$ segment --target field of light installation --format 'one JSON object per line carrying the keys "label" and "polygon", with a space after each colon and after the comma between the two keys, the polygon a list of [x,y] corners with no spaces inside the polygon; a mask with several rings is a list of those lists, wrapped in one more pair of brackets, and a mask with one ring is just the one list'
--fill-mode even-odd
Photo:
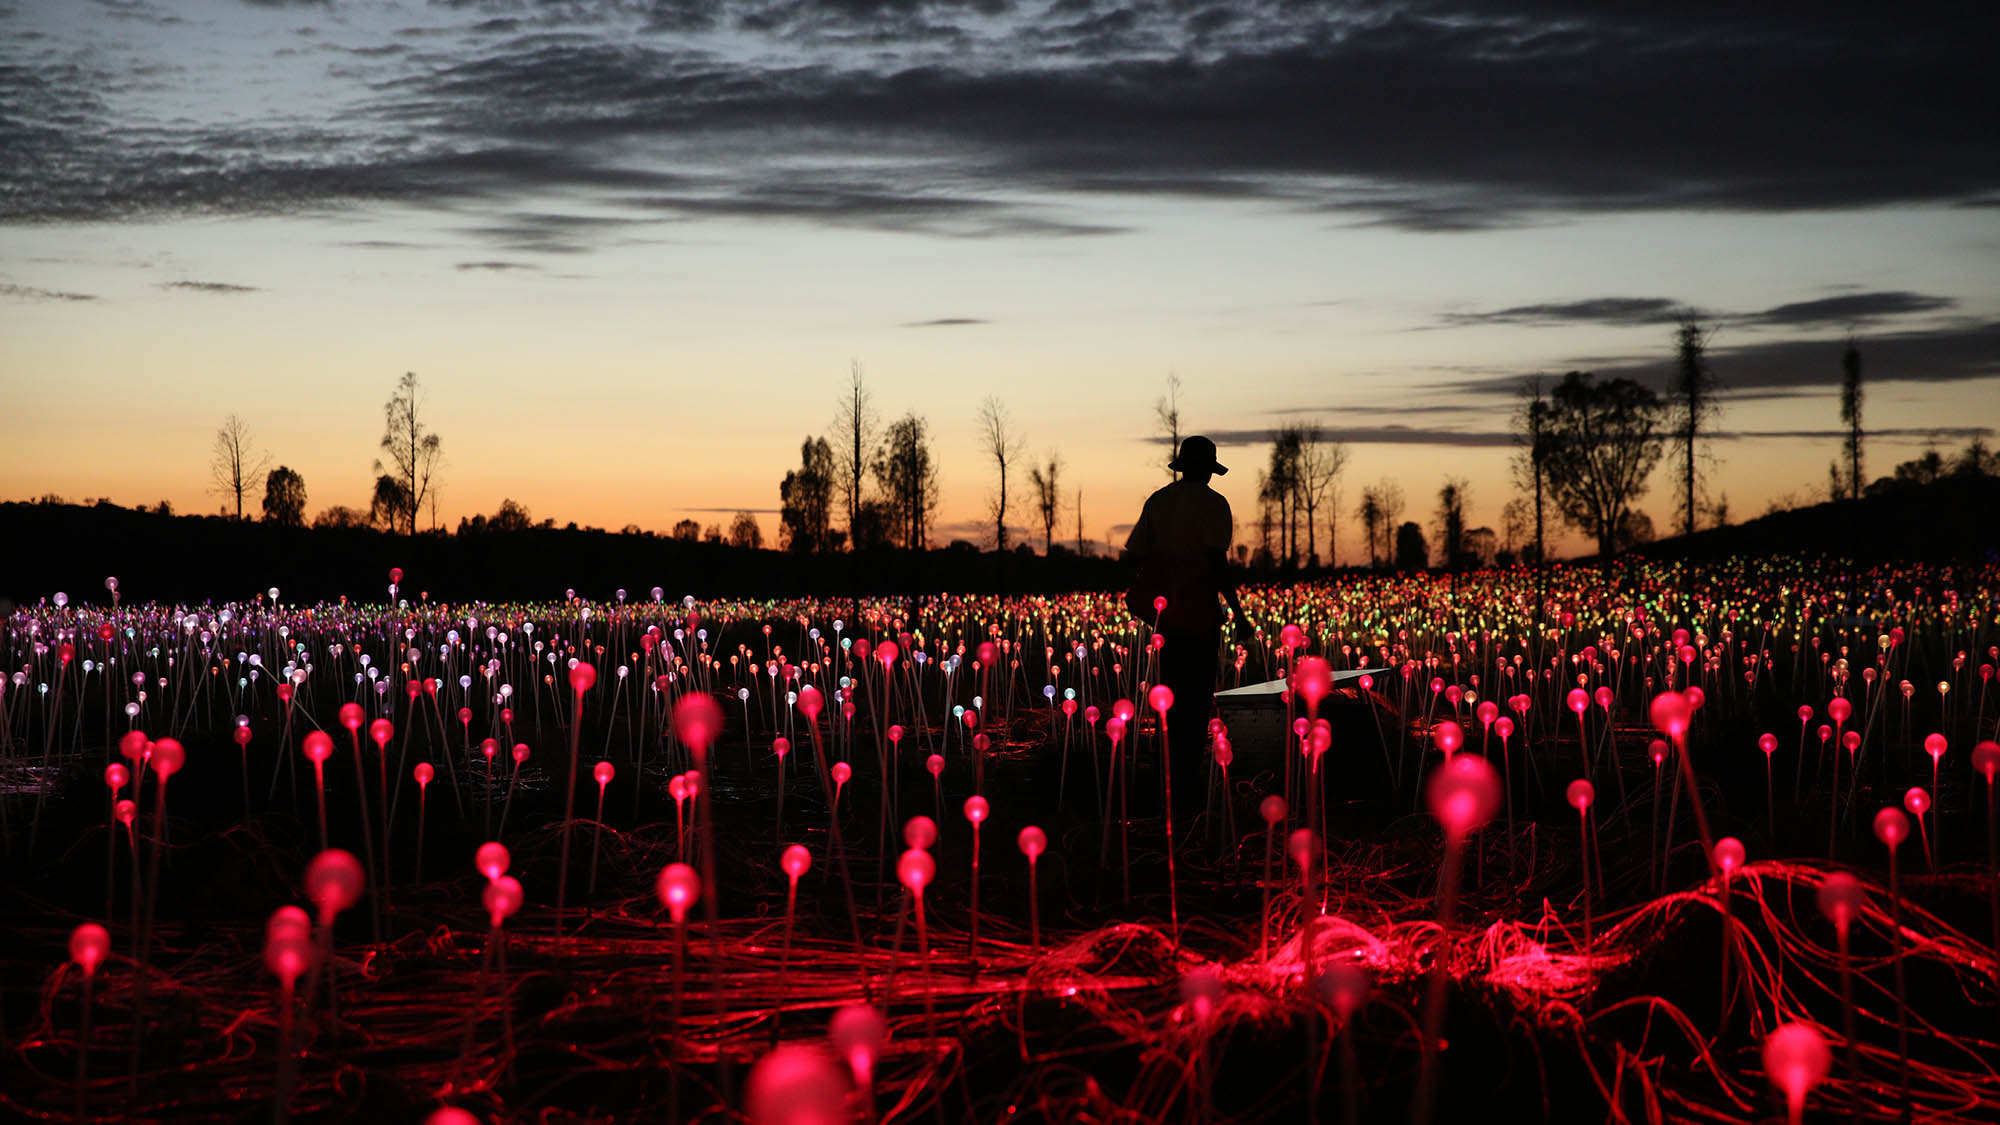
{"label": "field of light installation", "polygon": [[[385,572],[386,599],[294,606],[281,593],[205,605],[122,604],[115,584],[17,609],[5,622],[0,774],[7,862],[0,925],[5,1115],[30,1120],[1273,1121],[2000,1119],[2000,891],[1995,864],[2000,568],[1744,561],[1340,580],[1244,590],[1256,637],[1223,662],[1223,689],[1284,678],[1291,690],[1211,724],[1207,776],[1164,778],[1156,642],[1115,595],[700,602],[663,590],[535,604],[430,604]],[[1162,816],[1165,785],[1202,790],[1194,819]]]}

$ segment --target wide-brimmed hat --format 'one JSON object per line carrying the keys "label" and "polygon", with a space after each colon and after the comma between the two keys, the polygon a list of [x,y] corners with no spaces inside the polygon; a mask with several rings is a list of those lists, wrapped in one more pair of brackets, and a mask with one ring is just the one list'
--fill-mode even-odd
{"label": "wide-brimmed hat", "polygon": [[1216,475],[1226,475],[1228,469],[1217,461],[1217,450],[1213,441],[1203,435],[1190,435],[1182,440],[1178,454],[1169,464],[1169,469],[1178,472],[1206,471]]}

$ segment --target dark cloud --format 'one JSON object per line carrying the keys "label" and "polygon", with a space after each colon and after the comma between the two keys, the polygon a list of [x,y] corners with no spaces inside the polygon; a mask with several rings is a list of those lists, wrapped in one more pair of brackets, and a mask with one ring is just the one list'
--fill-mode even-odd
{"label": "dark cloud", "polygon": [[[2000,377],[2000,320],[1939,328],[1865,334],[1856,338],[1866,384],[1955,382]],[[1836,388],[1841,379],[1842,339],[1789,338],[1713,348],[1708,357],[1726,395],[1734,397],[1791,397],[1811,390]],[[1590,369],[1601,378],[1624,377],[1663,389],[1675,369],[1671,349],[1663,345],[1658,353],[1643,356],[1594,358],[1591,362],[1572,360],[1552,365],[1555,369]],[[1438,393],[1461,393],[1485,397],[1514,396],[1520,387],[1522,374],[1461,379],[1434,387]]]}
{"label": "dark cloud", "polygon": [[[1359,445],[1366,444],[1429,445],[1460,447],[1508,446],[1513,444],[1513,437],[1507,432],[1472,431],[1443,428],[1423,428],[1391,424],[1371,427],[1348,427],[1328,426],[1323,433],[1327,440]],[[1230,429],[1201,431],[1219,446],[1255,446],[1271,443],[1273,430],[1267,429]],[[1170,444],[1171,438],[1154,436],[1144,439],[1155,444]]]}
{"label": "dark cloud", "polygon": [[1522,305],[1486,312],[1444,314],[1441,321],[1456,326],[1497,324],[1550,326],[1580,323],[1595,323],[1619,325],[1658,325],[1675,323],[1694,312],[1684,303],[1666,298],[1604,297],[1574,301]]}
{"label": "dark cloud", "polygon": [[460,271],[475,271],[498,272],[539,270],[541,268],[533,264],[496,260],[468,261],[456,263],[455,268]]}
{"label": "dark cloud", "polygon": [[1955,308],[1959,302],[1949,298],[1904,291],[1880,291],[1849,294],[1781,305],[1739,318],[1745,323],[1794,327],[1806,326],[1858,324],[1896,316],[1943,311]]}
{"label": "dark cloud", "polygon": [[77,302],[94,301],[98,299],[95,295],[45,289],[12,284],[0,283],[0,298],[8,297],[35,300],[53,300]]}
{"label": "dark cloud", "polygon": [[929,327],[983,325],[990,322],[982,318],[956,317],[947,317],[907,323],[903,327]]}
{"label": "dark cloud", "polygon": [[199,281],[176,281],[161,284],[161,288],[179,291],[218,295],[226,295],[250,293],[259,291],[257,287],[246,286],[227,283]]}
{"label": "dark cloud", "polygon": [[[1360,224],[1433,232],[1477,230],[1609,210],[1789,211],[1924,202],[1989,205],[2000,188],[2000,147],[1992,144],[1986,55],[2000,34],[2000,8],[1980,2],[1917,20],[1888,5],[1593,4],[1522,0],[1505,9],[1471,0],[1264,0],[1236,5],[1003,4],[865,0],[567,0],[530,4],[472,2],[444,6],[469,9],[451,58],[358,56],[367,97],[357,108],[294,106],[262,125],[114,116],[98,93],[126,80],[116,67],[0,47],[0,221],[116,219],[151,215],[292,212],[385,201],[505,207],[552,191],[612,204],[629,192],[666,193],[676,216],[738,215],[949,234],[1066,236],[1104,230],[1016,200],[1041,193],[1145,191],[1282,204]],[[672,46],[645,30],[727,29],[744,46],[739,62]],[[881,190],[812,190],[818,171],[874,161]],[[699,192],[658,169],[709,168]],[[956,221],[937,220],[935,197],[959,201]]]}

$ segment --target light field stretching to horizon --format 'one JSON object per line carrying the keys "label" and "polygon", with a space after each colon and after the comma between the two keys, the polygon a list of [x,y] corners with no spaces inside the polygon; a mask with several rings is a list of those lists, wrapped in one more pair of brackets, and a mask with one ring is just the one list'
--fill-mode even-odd
{"label": "light field stretching to horizon", "polygon": [[[402,372],[417,372],[445,452],[439,514],[447,528],[510,497],[557,522],[660,530],[752,509],[775,538],[778,484],[806,436],[827,433],[851,362],[860,362],[883,421],[914,410],[931,424],[943,487],[935,537],[982,540],[995,476],[976,439],[978,403],[1002,398],[1026,443],[1009,524],[1028,529],[1026,463],[1057,451],[1092,540],[1118,539],[1163,475],[1152,406],[1177,372],[1186,429],[1215,435],[1233,472],[1218,482],[1250,539],[1269,429],[1316,418],[1350,447],[1339,503],[1339,561],[1363,555],[1354,506],[1363,485],[1393,477],[1426,527],[1446,476],[1470,480],[1469,523],[1498,527],[1510,483],[1508,421],[1522,375],[1580,369],[1661,379],[1683,315],[1713,326],[1712,363],[1726,395],[1704,487],[1740,518],[1821,487],[1839,448],[1839,353],[1851,334],[1864,355],[1870,478],[1936,444],[1949,452],[2000,427],[2000,159],[1984,62],[2000,24],[1989,4],[1913,18],[1876,5],[1830,3],[1804,15],[1730,4],[1180,3],[1127,8],[1094,0],[574,0],[562,1],[0,0],[0,390],[6,404],[0,499],[97,496],[209,513],[208,445],[225,414],[243,416],[261,448],[305,477],[309,510],[367,504],[384,403]],[[1642,506],[1665,533],[1673,507],[1664,464]]]}

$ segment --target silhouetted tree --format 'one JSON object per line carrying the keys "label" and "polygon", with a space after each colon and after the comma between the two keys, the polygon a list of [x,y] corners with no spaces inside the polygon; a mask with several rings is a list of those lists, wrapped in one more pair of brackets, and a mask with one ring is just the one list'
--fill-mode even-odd
{"label": "silhouetted tree", "polygon": [[1465,533],[1465,558],[1468,563],[1476,567],[1489,567],[1493,565],[1498,554],[1498,537],[1491,527],[1478,527]]}
{"label": "silhouetted tree", "polygon": [[869,468],[879,422],[871,403],[871,396],[865,386],[862,367],[858,361],[851,361],[849,386],[840,398],[833,427],[836,489],[846,511],[849,541],[857,548],[862,544],[856,526],[865,499],[864,476]]}
{"label": "silhouetted tree", "polygon": [[281,464],[266,475],[262,506],[264,521],[284,526],[303,526],[306,501],[306,490],[301,475]]}
{"label": "silhouetted tree", "polygon": [[998,494],[991,504],[995,530],[994,537],[995,550],[1003,552],[1008,548],[1006,522],[1010,462],[1018,457],[1024,446],[1024,439],[1012,431],[1012,420],[1004,404],[996,396],[988,396],[979,408],[978,421],[981,449],[995,461],[998,479]]}
{"label": "silhouetted tree", "polygon": [[1167,451],[1161,463],[1170,479],[1177,479],[1178,473],[1166,467],[1177,457],[1181,438],[1181,415],[1178,403],[1183,382],[1176,373],[1169,372],[1166,382],[1166,393],[1155,403],[1155,413],[1160,435],[1167,440]]}
{"label": "silhouetted tree", "polygon": [[529,508],[506,497],[488,523],[488,528],[493,531],[508,532],[526,530],[534,526]]}
{"label": "silhouetted tree", "polygon": [[724,530],[720,524],[709,524],[703,529],[702,542],[720,545],[727,542]]}
{"label": "silhouetted tree", "polygon": [[754,514],[747,511],[738,511],[733,518],[729,531],[728,542],[733,547],[748,549],[761,549],[763,544],[761,527]]}
{"label": "silhouetted tree", "polygon": [[1044,524],[1045,534],[1044,555],[1050,554],[1053,543],[1053,528],[1060,513],[1061,497],[1059,483],[1061,461],[1057,452],[1049,451],[1046,468],[1039,465],[1031,467],[1030,482],[1035,494],[1036,509]]}
{"label": "silhouetted tree", "polygon": [[1381,514],[1381,508],[1379,496],[1373,486],[1367,486],[1362,489],[1361,498],[1356,510],[1356,516],[1363,524],[1366,539],[1369,563],[1371,567],[1380,566],[1381,556],[1377,549],[1378,545],[1377,527]]}
{"label": "silhouetted tree", "polygon": [[700,539],[701,529],[700,523],[690,518],[685,518],[676,522],[671,529],[671,537],[677,541],[688,542],[696,542]]}
{"label": "silhouetted tree", "polygon": [[[441,456],[441,438],[426,429],[422,420],[419,381],[414,372],[406,372],[385,406],[385,431],[379,446],[387,456],[388,470],[400,487],[399,495],[401,506],[391,514],[402,519],[407,533],[416,534],[416,517],[431,496],[433,478]],[[378,473],[384,472],[384,461],[377,460],[374,467]],[[385,496],[378,484],[376,497],[379,502]]]}
{"label": "silhouetted tree", "polygon": [[1616,378],[1598,384],[1589,373],[1572,371],[1553,389],[1545,419],[1547,440],[1546,469],[1554,501],[1568,522],[1597,541],[1600,557],[1607,565],[1616,552],[1621,528],[1634,500],[1644,494],[1647,477],[1663,455],[1660,427],[1665,408],[1656,393],[1628,379]]}
{"label": "silhouetted tree", "polygon": [[1427,568],[1429,563],[1429,550],[1421,528],[1415,521],[1402,523],[1397,531],[1395,543],[1395,568],[1400,571],[1422,570]]}
{"label": "silhouetted tree", "polygon": [[1544,392],[1542,376],[1536,375],[1523,381],[1512,423],[1513,440],[1517,448],[1512,460],[1512,467],[1515,483],[1530,499],[1533,540],[1531,553],[1522,551],[1538,565],[1546,560],[1545,526],[1549,495],[1548,469],[1552,436],[1547,422],[1552,405]]}
{"label": "silhouetted tree", "polygon": [[1531,503],[1523,497],[1513,497],[1503,506],[1500,551],[1513,557],[1519,558],[1532,521]]}
{"label": "silhouetted tree", "polygon": [[387,531],[396,531],[404,523],[413,529],[414,507],[402,480],[385,473],[377,476],[367,519],[371,525]]}
{"label": "silhouetted tree", "polygon": [[311,526],[316,529],[364,528],[370,526],[370,521],[366,513],[345,505],[333,505],[325,509],[314,518]]}
{"label": "silhouetted tree", "polygon": [[1975,436],[1952,462],[1951,475],[1958,477],[1989,477],[2000,475],[2000,454],[1989,448],[1981,437]]}
{"label": "silhouetted tree", "polygon": [[801,468],[787,473],[780,485],[780,544],[787,549],[799,552],[819,552],[832,547],[830,526],[836,470],[833,451],[826,439],[808,437],[801,445]]}
{"label": "silhouetted tree", "polygon": [[872,550],[892,545],[896,518],[890,504],[880,499],[871,498],[863,503],[853,528],[856,538],[851,545],[856,550]]}
{"label": "silhouetted tree", "polygon": [[937,468],[929,446],[927,423],[914,412],[889,424],[873,467],[878,486],[882,489],[890,518],[890,537],[904,547],[920,550],[927,545],[930,520],[938,501]]}
{"label": "silhouetted tree", "polygon": [[1862,428],[1863,394],[1861,358],[1854,339],[1850,335],[1843,352],[1840,418],[1849,428],[1844,444],[1848,463],[1847,480],[1850,498],[1860,498],[1863,487],[1863,432]]}
{"label": "silhouetted tree", "polygon": [[1270,432],[1271,447],[1268,467],[1262,476],[1259,497],[1274,508],[1278,542],[1278,559],[1286,566],[1295,565],[1298,560],[1297,518],[1302,497],[1301,462],[1303,431],[1297,424],[1289,424]]}
{"label": "silhouetted tree", "polygon": [[264,473],[269,463],[268,455],[253,448],[249,427],[237,414],[228,415],[216,433],[212,447],[211,470],[214,491],[234,501],[234,518],[241,521],[244,495]]}
{"label": "silhouetted tree", "polygon": [[1716,396],[1717,382],[1707,362],[1706,353],[1711,332],[1692,319],[1681,322],[1676,331],[1676,364],[1668,395],[1672,408],[1672,423],[1679,465],[1677,473],[1681,485],[1680,510],[1680,534],[1689,536],[1695,531],[1699,509],[1697,475],[1698,446],[1719,406]]}
{"label": "silhouetted tree", "polygon": [[1075,495],[1074,510],[1076,525],[1076,552],[1079,557],[1087,556],[1084,526],[1083,492],[1080,488]]}
{"label": "silhouetted tree", "polygon": [[1337,480],[1347,465],[1348,452],[1344,443],[1329,438],[1323,425],[1315,420],[1303,424],[1298,431],[1297,477],[1300,496],[1303,503],[1307,536],[1307,558],[1310,565],[1319,565],[1316,537],[1317,513],[1321,506],[1327,507],[1328,554],[1326,563],[1337,566],[1335,555],[1335,528],[1337,524]]}
{"label": "silhouetted tree", "polygon": [[1463,564],[1466,550],[1464,510],[1469,484],[1462,478],[1448,478],[1439,489],[1436,514],[1438,551],[1443,567],[1454,572]]}

